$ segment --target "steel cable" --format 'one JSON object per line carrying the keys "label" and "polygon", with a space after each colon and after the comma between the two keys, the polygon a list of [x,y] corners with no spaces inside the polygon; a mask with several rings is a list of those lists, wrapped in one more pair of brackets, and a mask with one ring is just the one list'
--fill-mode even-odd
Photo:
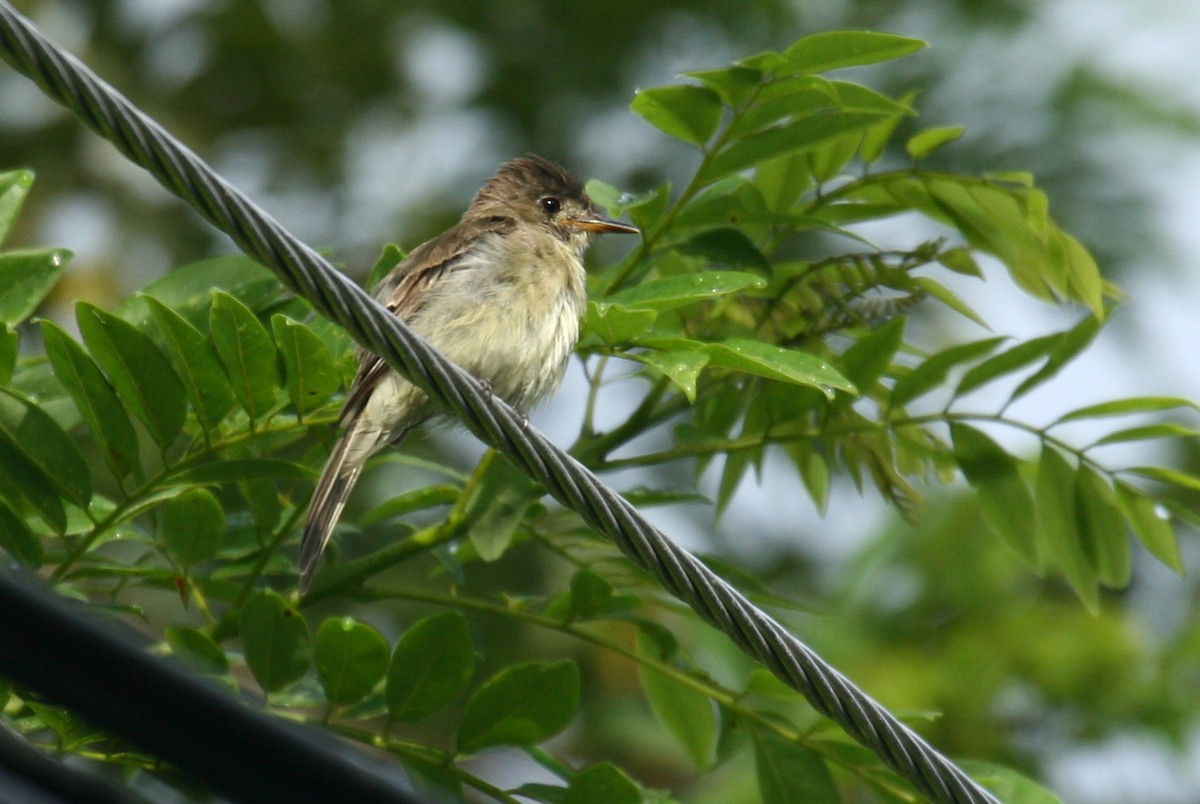
{"label": "steel cable", "polygon": [[366,293],[211,170],[204,162],[69,54],[53,45],[4,0],[0,0],[0,52],[13,68],[35,81],[44,91],[229,236],[251,257],[273,270],[287,286],[456,415],[480,439],[506,456],[617,546],[630,559],[805,698],[929,798],[949,802],[997,802],[995,798],[740,593],[647,522],[635,508],[459,368],[445,359]]}

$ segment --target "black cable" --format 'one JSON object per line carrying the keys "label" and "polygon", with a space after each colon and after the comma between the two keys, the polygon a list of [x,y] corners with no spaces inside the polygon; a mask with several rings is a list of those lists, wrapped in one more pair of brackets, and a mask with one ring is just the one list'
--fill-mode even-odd
{"label": "black cable", "polygon": [[[402,774],[380,764],[367,764],[366,756],[315,730],[303,729],[253,709],[216,686],[150,655],[119,631],[42,589],[31,577],[0,570],[0,674],[63,705],[89,721],[167,761],[205,783],[208,789],[242,802],[384,802],[413,804],[419,800],[406,789]],[[114,801],[130,799],[84,798],[80,801]]]}
{"label": "black cable", "polygon": [[952,802],[995,802],[995,798],[762,611],[647,522],[638,511],[573,458],[556,447],[504,403],[488,394],[476,380],[451,363],[358,287],[212,171],[204,162],[71,56],[55,46],[4,1],[0,0],[0,55],[127,156],[232,238],[246,253],[273,270],[285,284],[458,417],[479,438],[509,458],[667,588],[824,713],[932,800]]}

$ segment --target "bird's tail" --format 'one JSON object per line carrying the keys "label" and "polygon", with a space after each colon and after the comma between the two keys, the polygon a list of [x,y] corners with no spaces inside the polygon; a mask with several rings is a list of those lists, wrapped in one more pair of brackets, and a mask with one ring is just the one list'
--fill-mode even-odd
{"label": "bird's tail", "polygon": [[353,450],[353,460],[347,460],[351,455],[351,448],[360,436],[357,422],[353,422],[337,444],[316,486],[309,505],[302,537],[299,557],[300,587],[301,594],[306,593],[311,585],[318,561],[328,541],[364,465],[367,454],[361,448]]}

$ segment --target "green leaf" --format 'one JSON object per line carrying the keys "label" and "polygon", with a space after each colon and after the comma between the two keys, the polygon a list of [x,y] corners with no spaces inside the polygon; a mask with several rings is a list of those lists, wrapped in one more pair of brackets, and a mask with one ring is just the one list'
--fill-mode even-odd
{"label": "green leaf", "polygon": [[709,70],[686,72],[682,74],[684,77],[693,78],[718,94],[722,102],[731,107],[741,106],[754,92],[763,77],[761,71],[743,66],[734,65],[727,67]]}
{"label": "green leaf", "polygon": [[641,599],[633,595],[615,594],[614,588],[608,581],[588,569],[580,569],[572,578],[570,588],[570,598],[572,618],[576,620],[587,620],[607,617],[614,614],[625,613],[641,605]]}
{"label": "green leaf", "polygon": [[754,101],[734,116],[722,139],[729,142],[741,140],[750,135],[781,123],[787,123],[817,114],[857,111],[894,113],[896,109],[891,101],[875,93],[869,93],[873,102],[866,103],[866,108],[858,108],[857,104],[844,103],[833,83],[821,77],[808,75],[798,75],[785,78],[778,78],[762,85],[755,95]]}
{"label": "green leaf", "polygon": [[150,314],[161,334],[169,355],[175,365],[193,409],[205,430],[212,430],[231,410],[235,402],[229,382],[212,347],[202,333],[176,312],[152,297],[143,296]]}
{"label": "green leaf", "polygon": [[257,420],[273,407],[279,380],[276,347],[269,334],[251,310],[235,297],[220,291],[214,291],[210,319],[210,332],[218,354],[228,374],[235,396],[252,421]]}
{"label": "green leaf", "polygon": [[707,505],[711,504],[711,500],[700,493],[667,489],[648,488],[643,486],[639,486],[622,491],[621,495],[632,504],[638,507],[652,507],[657,506],[691,504]]}
{"label": "green leaf", "polygon": [[144,320],[149,314],[145,301],[145,297],[152,297],[176,312],[195,327],[202,328],[207,324],[214,288],[220,288],[242,300],[249,307],[257,309],[279,298],[284,290],[279,281],[270,270],[241,254],[237,254],[204,259],[179,267],[143,288],[141,293],[120,306],[116,312],[127,321],[136,322]]}
{"label": "green leaf", "polygon": [[408,628],[395,647],[387,674],[386,697],[389,714],[392,720],[409,721],[420,719],[447,706],[465,692],[475,668],[475,653],[467,620],[460,612],[450,611],[423,619]]}
{"label": "green leaf", "polygon": [[202,488],[193,488],[171,499],[165,506],[162,523],[163,540],[169,552],[185,567],[213,558],[219,549],[225,530],[225,518],[221,505],[211,493]]}
{"label": "green leaf", "polygon": [[962,396],[994,380],[1026,367],[1047,354],[1052,350],[1059,336],[1055,334],[1029,340],[991,357],[966,372],[955,390],[955,397]]}
{"label": "green leaf", "polygon": [[766,51],[737,60],[738,65],[747,67],[765,72],[773,72],[784,69],[787,65],[787,62],[782,55],[773,51]]}
{"label": "green leaf", "polygon": [[211,484],[259,480],[300,480],[311,479],[316,474],[312,469],[287,461],[268,458],[249,458],[209,462],[170,474],[168,479],[171,484],[180,485]]}
{"label": "green leaf", "polygon": [[[712,765],[717,739],[717,725],[712,702],[707,695],[671,676],[640,663],[639,672],[645,694],[656,719],[675,739],[698,770],[702,770]],[[663,653],[663,647],[658,639],[639,625],[637,633],[637,643],[639,652],[660,660],[670,658]]]}
{"label": "green leaf", "polygon": [[121,479],[139,467],[139,445],[136,433],[124,407],[98,367],[79,344],[52,322],[45,320],[41,322],[41,332],[47,355],[56,375],[72,399],[117,478]]}
{"label": "green leaf", "polygon": [[751,273],[731,271],[710,271],[688,275],[673,276],[641,283],[599,301],[598,305],[618,305],[633,310],[645,310],[664,311],[738,292],[747,288],[764,288],[767,282],[761,277]]}
{"label": "green leaf", "polygon": [[23,519],[0,498],[0,547],[14,559],[29,568],[35,570],[41,567],[45,561],[44,550],[41,540],[32,532]]}
{"label": "green leaf", "polygon": [[1098,575],[1084,549],[1083,541],[1076,527],[1075,504],[1075,479],[1076,471],[1058,451],[1047,445],[1043,447],[1036,484],[1038,536],[1047,565],[1059,569],[1084,604],[1093,613],[1098,612],[1099,600]]}
{"label": "green leaf", "polygon": [[887,146],[899,125],[905,119],[905,115],[895,114],[868,128],[865,133],[860,151],[860,158],[864,164],[871,165],[878,161],[883,155]]}
{"label": "green leaf", "polygon": [[1068,413],[1056,420],[1051,426],[1077,420],[1124,415],[1134,413],[1149,413],[1181,408],[1200,409],[1194,401],[1176,397],[1132,397],[1088,406]]}
{"label": "green leaf", "polygon": [[1167,484],[1194,491],[1200,491],[1200,477],[1181,471],[1165,467],[1143,466],[1130,468],[1124,471],[1149,478]]}
{"label": "green leaf", "polygon": [[67,527],[66,513],[61,498],[51,489],[51,485],[19,447],[0,429],[0,497],[8,500],[16,506],[22,497],[31,504],[45,523],[58,535],[63,535]]}
{"label": "green leaf", "polygon": [[145,566],[126,566],[107,564],[95,564],[81,567],[76,570],[71,571],[67,577],[73,580],[87,578],[99,578],[128,580],[133,579],[162,581],[164,586],[170,582],[178,580],[178,575],[175,571],[161,567]]}
{"label": "green leaf", "polygon": [[820,183],[828,182],[836,178],[845,166],[858,152],[862,141],[862,137],[842,137],[833,140],[812,150],[806,154],[806,160],[810,171],[816,181]]}
{"label": "green leaf", "polygon": [[661,131],[675,138],[697,145],[704,145],[715,131],[721,120],[722,106],[720,95],[710,89],[688,85],[674,85],[645,90],[637,93],[631,104],[631,109]]}
{"label": "green leaf", "polygon": [[605,762],[593,765],[577,773],[571,780],[562,804],[641,804],[644,800],[640,789],[618,766]]}
{"label": "green leaf", "polygon": [[1181,575],[1185,572],[1176,535],[1165,509],[1136,489],[1118,481],[1116,485],[1116,494],[1117,504],[1127,519],[1133,531],[1145,548],[1160,561]]}
{"label": "green leaf", "polygon": [[962,137],[965,128],[960,126],[940,127],[924,129],[911,137],[906,144],[906,149],[911,157],[915,160],[919,160],[941,147]]}
{"label": "green leaf", "polygon": [[78,410],[48,361],[25,362],[14,375],[9,384],[10,389],[31,400],[36,400],[38,406],[52,417],[65,430],[70,431],[85,424]]}
{"label": "green leaf", "polygon": [[557,662],[527,662],[504,669],[478,689],[467,702],[459,727],[457,743],[459,753],[473,753],[489,747],[501,745],[532,746],[547,739],[565,728],[573,718],[579,705],[580,683],[578,666],[569,659]]}
{"label": "green leaf", "polygon": [[794,461],[803,483],[818,512],[823,516],[827,508],[831,486],[831,473],[826,460],[817,450],[790,445],[785,448]]}
{"label": "green leaf", "polygon": [[477,471],[477,483],[462,515],[471,543],[482,560],[490,562],[499,559],[509,547],[524,521],[525,514],[538,494],[533,493],[537,485],[526,476],[514,470],[507,460],[494,451],[489,451]]}
{"label": "green leaf", "polygon": [[943,285],[928,277],[915,277],[914,282],[915,286],[936,299],[950,309],[986,329],[990,329],[984,319],[956,295]]}
{"label": "green leaf", "polygon": [[1098,446],[1135,441],[1170,438],[1192,438],[1200,436],[1200,431],[1174,422],[1138,426],[1117,431],[1098,439],[1092,446]]}
{"label": "green leaf", "polygon": [[[728,176],[700,190],[679,210],[673,221],[676,229],[709,229],[716,226],[730,226],[743,230],[750,224],[797,224],[801,219],[791,213],[790,207],[804,187],[811,184],[806,167],[802,165],[794,171],[789,169],[789,157],[785,156],[759,166],[753,179],[737,174]],[[660,255],[655,264],[664,276],[682,271],[671,268],[663,269],[664,259],[670,259],[671,252]],[[752,258],[758,263],[762,260],[761,252],[751,243],[755,253]],[[798,191],[790,186],[793,181],[801,185]]]}
{"label": "green leaf", "polygon": [[881,203],[839,202],[829,204],[818,210],[814,210],[814,219],[838,234],[858,240],[873,249],[879,248],[869,240],[861,237],[855,237],[853,232],[840,227],[843,225],[878,220],[899,214],[903,209],[894,204]]}
{"label": "green leaf", "polygon": [[56,284],[72,254],[64,249],[36,249],[0,253],[0,323],[14,325],[21,323],[33,313]]}
{"label": "green leaf", "polygon": [[1082,319],[1076,326],[1060,335],[1056,340],[1048,355],[1046,363],[1033,374],[1020,383],[1013,393],[1011,400],[1018,399],[1058,374],[1062,368],[1081,352],[1094,340],[1102,325],[1102,319],[1089,316]]}
{"label": "green leaf", "polygon": [[[516,788],[506,791],[520,800],[528,799],[541,804],[565,804],[568,789],[559,785],[534,782],[527,782]],[[551,762],[543,761],[542,765],[549,765],[553,771],[563,772],[562,766]],[[535,755],[535,759],[546,759],[545,755]]]}
{"label": "green leaf", "polygon": [[836,389],[854,395],[858,393],[854,385],[826,362],[808,353],[779,347],[772,344],[747,339],[733,338],[722,343],[706,344],[704,350],[713,366],[720,366],[768,378],[817,388],[829,399],[834,399]]}
{"label": "green leaf", "polygon": [[[755,169],[754,180],[768,209],[782,213],[787,213],[812,184],[812,177],[805,154],[792,154],[761,162]],[[734,222],[739,218],[733,217]]]}
{"label": "green leaf", "polygon": [[56,736],[56,749],[68,753],[81,752],[82,747],[103,742],[106,738],[97,728],[86,722],[73,713],[63,708],[52,706],[31,700],[25,700],[24,703],[45,726],[53,730]]}
{"label": "green leaf", "polygon": [[1062,231],[1056,231],[1058,241],[1066,255],[1069,285],[1097,318],[1103,318],[1105,314],[1104,298],[1106,293],[1105,282],[1092,255],[1077,239]]}
{"label": "green leaf", "polygon": [[165,638],[173,653],[199,670],[208,674],[223,675],[229,671],[228,659],[219,645],[203,632],[187,626],[173,626],[166,629]]}
{"label": "green leaf", "polygon": [[1044,193],[1034,188],[1000,181],[945,174],[899,173],[878,176],[863,182],[847,194],[848,200],[897,204],[900,209],[913,209],[956,228],[972,247],[993,254],[1004,262],[1015,282],[1035,297],[1052,301],[1067,298],[1085,302],[1097,318],[1104,317],[1103,292],[1104,285],[1094,261],[1084,248],[1058,228],[1047,214],[1048,202]]}
{"label": "green leaf", "polygon": [[[770,127],[817,114],[856,111],[881,112],[879,104],[871,103],[864,109],[843,103],[833,83],[822,77],[807,75],[794,75],[789,77],[779,78],[763,84],[756,93],[752,103],[745,106],[734,115],[722,138],[723,141],[733,142]],[[889,113],[895,110],[885,98],[883,103]],[[883,97],[874,93],[875,98]]]}
{"label": "green leaf", "polygon": [[842,68],[872,64],[895,59],[905,56],[927,47],[927,42],[893,34],[865,31],[844,30],[817,33],[801,38],[782,53],[790,70],[807,73],[818,73]]}
{"label": "green leaf", "polygon": [[[871,127],[864,136],[861,151],[861,158],[863,162],[869,165],[881,158],[896,129],[905,118],[915,115],[910,111],[892,114],[882,122]],[[910,90],[900,97],[897,101],[901,106],[910,109],[918,94],[917,90]]]}
{"label": "green leaf", "polygon": [[405,259],[405,252],[395,244],[389,243],[384,246],[378,259],[368,274],[365,287],[373,293],[383,279]]}
{"label": "green leaf", "polygon": [[658,316],[654,310],[632,310],[620,305],[601,302],[589,301],[585,318],[582,325],[582,332],[593,332],[606,343],[612,345],[619,345],[627,342],[648,331]]}
{"label": "green leaf", "polygon": [[1039,567],[1040,563],[1035,530],[1030,526],[1034,519],[1034,506],[1027,487],[1019,474],[1017,461],[985,434],[964,424],[954,422],[949,426],[955,454],[964,477],[977,493],[983,518],[992,530],[1011,546],[1032,566]]}
{"label": "green leaf", "polygon": [[[752,182],[740,175],[732,175],[699,190],[678,212],[672,221],[676,230],[698,228],[702,229],[731,224],[764,223],[787,223],[792,219],[787,216],[770,212],[766,206],[766,199],[759,182]],[[662,276],[693,272],[687,261],[675,259],[677,252],[667,252],[659,253],[655,261],[655,267]],[[761,260],[761,252],[753,258]],[[750,245],[757,252],[757,247]]]}
{"label": "green leaf", "polygon": [[983,279],[983,273],[970,250],[965,248],[955,248],[942,251],[938,256],[938,262],[945,267],[956,273]]}
{"label": "green leaf", "polygon": [[830,80],[826,82],[830,88],[838,108],[849,111],[866,111],[883,113],[889,115],[898,113],[915,116],[915,112],[911,104],[911,98],[893,99],[857,82],[838,80]]}
{"label": "green leaf", "polygon": [[0,173],[0,244],[4,243],[14,224],[17,216],[34,181],[34,174],[26,169]]}
{"label": "green leaf", "polygon": [[1051,259],[1042,232],[1032,226],[1029,204],[1031,197],[1041,196],[1038,191],[1030,190],[1014,193],[1008,189],[947,176],[939,176],[926,182],[924,186],[936,211],[961,231],[971,245],[996,255],[1007,264],[1014,279],[1027,291],[1041,298],[1053,301],[1055,286],[1063,285],[1053,277],[1064,267]]}
{"label": "green leaf", "polygon": [[1075,492],[1076,522],[1085,553],[1101,582],[1112,588],[1124,588],[1131,578],[1131,554],[1129,536],[1113,490],[1107,481],[1087,466],[1081,466],[1076,478]]}
{"label": "green leaf", "polygon": [[807,804],[811,802],[839,802],[840,797],[829,770],[823,758],[813,750],[784,739],[770,732],[755,730],[754,735],[755,765],[761,801],[765,804]]}
{"label": "green leaf", "polygon": [[84,343],[91,355],[104,371],[125,405],[145,426],[156,444],[164,450],[180,431],[186,416],[186,402],[182,384],[164,355],[146,335],[127,322],[90,304],[79,302],[76,306],[76,318]]}
{"label": "green leaf", "polygon": [[0,385],[7,385],[11,379],[16,366],[19,350],[19,333],[8,324],[0,324]]}
{"label": "green leaf", "polygon": [[307,624],[299,612],[273,590],[258,591],[248,599],[241,613],[240,628],[246,662],[258,683],[268,693],[279,691],[303,677],[312,663],[312,652]]}
{"label": "green leaf", "polygon": [[39,476],[48,479],[56,493],[81,508],[86,508],[92,497],[92,481],[88,465],[75,443],[51,417],[35,404],[7,389],[0,389],[0,431],[31,465],[35,467]]}
{"label": "green leaf", "polygon": [[437,761],[417,756],[413,753],[407,753],[399,758],[419,802],[466,802],[462,781],[456,773],[457,769],[443,760]]}
{"label": "green leaf", "polygon": [[658,370],[683,390],[690,403],[695,401],[699,373],[709,361],[709,355],[700,351],[672,350],[663,352],[655,351],[632,353],[626,355]]}
{"label": "green leaf", "polygon": [[843,375],[862,393],[869,393],[876,385],[886,372],[902,343],[906,319],[898,318],[886,323],[858,340],[842,354],[840,363]]}
{"label": "green leaf", "polygon": [[650,231],[661,218],[666,209],[670,195],[671,186],[669,182],[627,199],[623,199],[623,207],[629,214],[634,224],[644,232]]}
{"label": "green leaf", "polygon": [[349,617],[330,617],[324,621],[318,630],[313,651],[319,680],[330,703],[336,706],[344,706],[356,703],[366,697],[384,677],[388,668],[389,644],[378,631]]}
{"label": "green leaf", "polygon": [[839,137],[858,135],[879,121],[883,115],[875,113],[851,112],[829,112],[805,117],[792,123],[762,131],[735,142],[723,149],[701,172],[699,179],[706,184],[766,160],[784,155],[810,151]]}
{"label": "green leaf", "polygon": [[606,182],[596,179],[588,179],[585,183],[585,193],[601,208],[605,210],[611,215],[618,216],[620,213],[623,194],[617,187]]}
{"label": "green leaf", "polygon": [[[755,269],[765,273],[771,270],[770,262],[742,230],[729,227],[722,227],[705,231],[677,245],[676,249],[682,254],[701,257],[708,263]],[[764,280],[760,286],[766,286]]]}
{"label": "green leaf", "polygon": [[959,760],[958,765],[975,779],[995,794],[998,800],[1012,804],[1064,804],[1063,800],[1049,790],[1014,770],[996,764],[975,760]]}
{"label": "green leaf", "polygon": [[950,370],[960,364],[981,358],[991,353],[1006,339],[1001,336],[951,347],[928,358],[895,382],[888,407],[899,407],[937,387],[945,380]]}
{"label": "green leaf", "polygon": [[407,471],[419,472],[443,478],[461,486],[466,485],[470,479],[468,475],[449,466],[436,461],[422,458],[396,450],[387,450],[372,459],[374,465],[395,465]]}
{"label": "green leaf", "polygon": [[267,533],[273,531],[280,521],[283,511],[280,495],[275,483],[269,480],[240,481],[236,486],[247,504],[249,512],[253,515],[259,533]]}
{"label": "green leaf", "polygon": [[777,677],[770,671],[761,667],[751,671],[747,678],[743,695],[764,698],[769,700],[796,701],[798,693]]}
{"label": "green leaf", "polygon": [[283,357],[288,395],[300,416],[313,409],[339,389],[341,380],[333,354],[321,339],[306,327],[280,314],[276,314],[271,320],[277,345]]}
{"label": "green leaf", "polygon": [[461,487],[453,485],[443,484],[444,485],[427,486],[394,496],[357,519],[360,525],[366,527],[418,510],[456,503],[462,491]]}
{"label": "green leaf", "polygon": [[744,476],[754,463],[761,460],[762,448],[753,452],[746,450],[733,451],[727,454],[719,483],[716,504],[717,515],[720,516],[727,508]]}

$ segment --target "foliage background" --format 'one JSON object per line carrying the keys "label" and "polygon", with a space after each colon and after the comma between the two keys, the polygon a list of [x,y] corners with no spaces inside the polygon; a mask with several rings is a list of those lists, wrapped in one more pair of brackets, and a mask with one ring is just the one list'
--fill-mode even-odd
{"label": "foliage background", "polygon": [[[1130,290],[1135,302],[1118,314],[1094,358],[1063,377],[1066,394],[1029,413],[1046,420],[1073,406],[1130,391],[1200,395],[1172,298],[1187,279],[1186,199],[1177,194],[1197,161],[1184,159],[1198,128],[1186,88],[1143,65],[1146,52],[1170,53],[1169,25],[1140,27],[1142,16],[1188,21],[1184,4],[1050,3],[829,3],[819,12],[767,1],[747,10],[721,2],[335,4],[281,2],[19,3],[48,31],[158,118],[302,236],[364,274],[384,238],[410,245],[451,222],[474,187],[499,161],[521,151],[542,153],[626,189],[687,175],[691,154],[649,130],[625,110],[632,88],[670,82],[674,73],[787,43],[809,30],[856,25],[921,36],[936,47],[870,79],[890,91],[925,85],[921,125],[966,124],[969,135],[934,164],[960,170],[1029,169],[1048,190],[1057,218],[1096,252],[1107,272]],[[962,540],[963,513],[954,494],[934,500],[914,529],[845,488],[836,493],[826,520],[818,519],[797,495],[746,483],[715,532],[701,532],[687,516],[667,520],[668,532],[690,534],[696,547],[737,557],[778,589],[814,607],[802,636],[890,707],[951,712],[927,731],[951,755],[986,755],[1025,767],[1072,801],[1191,800],[1200,786],[1188,758],[1198,753],[1194,705],[1184,693],[1195,676],[1196,627],[1187,621],[1196,589],[1150,561],[1140,561],[1128,592],[1105,596],[1103,616],[1094,619],[1054,582],[1031,584],[996,540]],[[20,78],[4,70],[0,75],[0,107],[21,111],[0,121],[0,166],[31,166],[40,180],[10,245],[64,245],[78,254],[59,293],[65,323],[75,297],[108,307],[171,266],[229,246]],[[1045,332],[1065,325],[997,280],[973,301],[999,331]],[[573,436],[581,382],[534,418],[563,442]],[[925,337],[931,347],[956,337],[955,324],[933,320]],[[472,465],[468,442],[438,437],[461,455],[461,467]],[[936,637],[949,621],[960,638],[944,643]],[[656,756],[648,765],[671,775],[671,761]],[[1169,170],[1176,180],[1164,186],[1151,177]]]}

